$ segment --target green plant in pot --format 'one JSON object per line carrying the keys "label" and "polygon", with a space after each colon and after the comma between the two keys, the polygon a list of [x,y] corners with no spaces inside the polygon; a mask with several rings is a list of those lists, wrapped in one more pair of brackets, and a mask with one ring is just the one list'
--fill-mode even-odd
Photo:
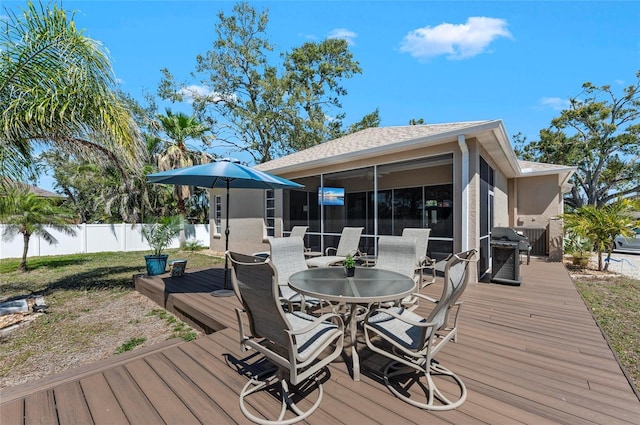
{"label": "green plant in pot", "polygon": [[142,235],[152,249],[154,254],[145,255],[146,266],[148,275],[152,276],[164,273],[166,268],[168,254],[163,254],[163,252],[179,234],[181,229],[182,219],[180,216],[174,216],[172,217],[162,217],[157,222],[143,225],[141,232]]}
{"label": "green plant in pot", "polygon": [[580,265],[581,267],[585,267],[588,265],[593,249],[593,244],[588,239],[584,239],[579,241],[577,245],[571,253],[572,259],[572,263],[575,265]]}
{"label": "green plant in pot", "polygon": [[578,265],[585,268],[588,264],[593,250],[593,243],[588,238],[579,236],[574,232],[568,232],[565,241],[565,249],[572,256],[572,265]]}
{"label": "green plant in pot", "polygon": [[353,256],[349,255],[348,254],[343,262],[343,264],[347,277],[353,277],[355,272],[355,260]]}

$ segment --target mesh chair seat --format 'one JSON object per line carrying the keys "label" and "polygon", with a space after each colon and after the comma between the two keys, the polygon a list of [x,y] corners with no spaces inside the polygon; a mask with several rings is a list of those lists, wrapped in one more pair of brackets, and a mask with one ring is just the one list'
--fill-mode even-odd
{"label": "mesh chair seat", "polygon": [[[338,326],[330,322],[321,322],[311,330],[296,335],[296,341],[297,355],[301,361],[306,361],[314,355],[320,347],[326,346],[327,342],[335,339],[340,330]],[[285,314],[295,332],[310,326],[313,322],[317,320],[317,317],[298,311],[291,313],[285,313]]]}
{"label": "mesh chair seat", "polygon": [[[405,308],[396,306],[384,310],[370,317],[368,321],[368,324],[406,348],[412,350],[418,350],[424,338],[429,336],[428,332],[425,334],[420,327],[416,326],[410,322],[426,324],[426,319]],[[400,316],[405,320],[396,320]]]}
{"label": "mesh chair seat", "polygon": [[[282,425],[291,424],[303,420],[312,414],[319,406],[323,397],[323,388],[316,376],[332,361],[342,353],[343,343],[344,325],[339,315],[326,313],[318,318],[299,311],[286,313],[280,301],[280,291],[275,269],[269,261],[255,262],[255,258],[228,252],[227,255],[232,264],[232,281],[234,290],[243,308],[236,308],[236,315],[239,323],[240,343],[243,350],[253,349],[262,354],[275,368],[252,376],[242,389],[239,397],[240,409],[247,418],[256,423],[267,425]],[[272,392],[274,383],[280,383],[281,407],[277,419],[267,419],[249,407],[245,400],[252,395],[264,390]],[[306,410],[302,410],[295,402],[290,392],[288,382],[296,386],[301,398],[306,399],[313,393],[313,383],[317,391],[317,399]],[[294,416],[286,418],[288,412]]]}
{"label": "mesh chair seat", "polygon": [[[450,341],[456,342],[458,316],[460,309],[459,298],[469,282],[469,263],[475,259],[475,250],[471,250],[454,255],[447,261],[442,295],[426,319],[403,307],[380,308],[372,309],[365,319],[363,328],[366,344],[373,351],[390,359],[383,371],[384,384],[395,396],[412,405],[426,410],[448,410],[456,408],[463,404],[467,396],[466,388],[462,380],[453,372],[435,361],[434,356]],[[440,380],[446,380],[447,394],[443,393],[439,388]],[[459,393],[451,395],[451,383],[458,386]],[[449,316],[453,308],[456,313],[451,325]],[[417,394],[424,394],[426,401],[418,400]],[[409,391],[408,387],[416,385],[417,391]],[[431,300],[417,292],[416,297]],[[408,379],[408,374],[416,374],[416,378]],[[420,380],[421,375],[426,378],[426,383]]]}

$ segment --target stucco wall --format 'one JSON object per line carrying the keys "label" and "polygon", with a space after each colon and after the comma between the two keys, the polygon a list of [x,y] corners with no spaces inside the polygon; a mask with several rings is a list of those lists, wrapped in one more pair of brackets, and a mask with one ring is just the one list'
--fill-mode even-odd
{"label": "stucco wall", "polygon": [[[230,228],[229,239],[229,249],[247,254],[270,250],[264,238],[265,191],[261,189],[231,189],[229,203]],[[211,218],[211,250],[219,252],[225,252],[226,204],[226,191],[222,189],[212,189],[210,194],[222,196],[222,213],[221,233],[216,233],[215,221]],[[276,190],[276,211],[279,215],[282,210],[282,190]],[[275,235],[282,235],[282,217],[276,217],[275,224]]]}
{"label": "stucco wall", "polygon": [[548,237],[549,259],[553,261],[560,261],[562,257],[562,226],[557,218],[562,212],[562,196],[559,190],[557,174],[548,176],[535,176],[515,179],[514,184],[514,190],[518,193],[515,197],[514,222],[514,227],[546,228]]}
{"label": "stucco wall", "polygon": [[509,211],[508,179],[501,173],[496,171],[494,177],[494,226],[507,227],[511,226],[510,222]]}
{"label": "stucco wall", "polygon": [[550,219],[556,216],[560,213],[559,207],[561,202],[556,175],[549,176],[540,176],[517,179],[517,214],[515,218],[515,225],[519,227],[546,227]]}

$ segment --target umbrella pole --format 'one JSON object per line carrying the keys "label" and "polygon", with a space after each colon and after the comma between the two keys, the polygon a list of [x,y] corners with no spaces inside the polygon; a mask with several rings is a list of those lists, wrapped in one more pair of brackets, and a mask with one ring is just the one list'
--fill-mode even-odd
{"label": "umbrella pole", "polygon": [[224,280],[223,289],[219,290],[213,290],[212,295],[220,297],[232,296],[234,293],[232,289],[227,289],[227,285],[229,281],[229,268],[227,252],[229,251],[229,235],[230,231],[229,222],[229,212],[230,186],[229,188],[230,180],[226,178],[226,217],[225,240],[225,261]]}

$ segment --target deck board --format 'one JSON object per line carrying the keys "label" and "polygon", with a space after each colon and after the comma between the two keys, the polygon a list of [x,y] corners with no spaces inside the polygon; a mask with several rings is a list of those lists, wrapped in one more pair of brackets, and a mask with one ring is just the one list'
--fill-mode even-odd
{"label": "deck board", "polygon": [[[350,375],[350,353],[331,364],[323,376],[325,395],[320,408],[304,424],[342,423],[527,424],[573,423],[588,424],[638,424],[640,402],[563,266],[533,257],[531,265],[522,267],[523,281],[521,287],[486,283],[470,284],[464,295],[458,343],[449,343],[437,356],[439,362],[460,374],[468,389],[468,400],[454,412],[427,412],[405,404],[391,395],[382,382],[381,372],[387,359],[368,351],[360,342],[362,380],[354,383]],[[240,349],[234,308],[238,306],[237,299],[213,297],[209,292],[222,287],[223,270],[216,268],[190,270],[181,278],[134,276],[136,288],[163,307],[199,325],[208,334],[188,343],[168,343],[161,347],[98,363],[20,386],[0,390],[0,419],[3,425],[34,423],[93,423],[98,424],[197,423],[248,424],[239,407],[238,394],[245,383],[250,369],[264,366],[260,356]],[[248,402],[260,415],[273,416],[280,406],[274,396],[262,392]],[[439,282],[424,289],[425,294],[437,297],[441,289]],[[417,311],[425,316],[431,307],[424,302]],[[313,401],[312,396],[299,402],[304,407]]]}
{"label": "deck board", "polygon": [[57,423],[55,402],[52,390],[34,393],[29,395],[25,401],[25,424],[30,425],[42,424],[43,425],[53,424]]}
{"label": "deck board", "polygon": [[[23,423],[24,419],[24,399],[19,398],[5,403],[0,404],[0,424],[14,424]],[[2,400],[0,397],[0,403]]]}
{"label": "deck board", "polygon": [[61,385],[55,388],[55,401],[58,414],[59,425],[84,424],[92,422],[91,415],[88,407],[84,401],[84,396],[79,382],[70,382]]}
{"label": "deck board", "polygon": [[201,423],[188,407],[181,403],[175,402],[168,405],[165,401],[176,397],[177,396],[149,365],[144,359],[141,359],[126,365],[126,370],[132,377],[161,417],[164,422],[169,424],[176,423],[187,425]]}

